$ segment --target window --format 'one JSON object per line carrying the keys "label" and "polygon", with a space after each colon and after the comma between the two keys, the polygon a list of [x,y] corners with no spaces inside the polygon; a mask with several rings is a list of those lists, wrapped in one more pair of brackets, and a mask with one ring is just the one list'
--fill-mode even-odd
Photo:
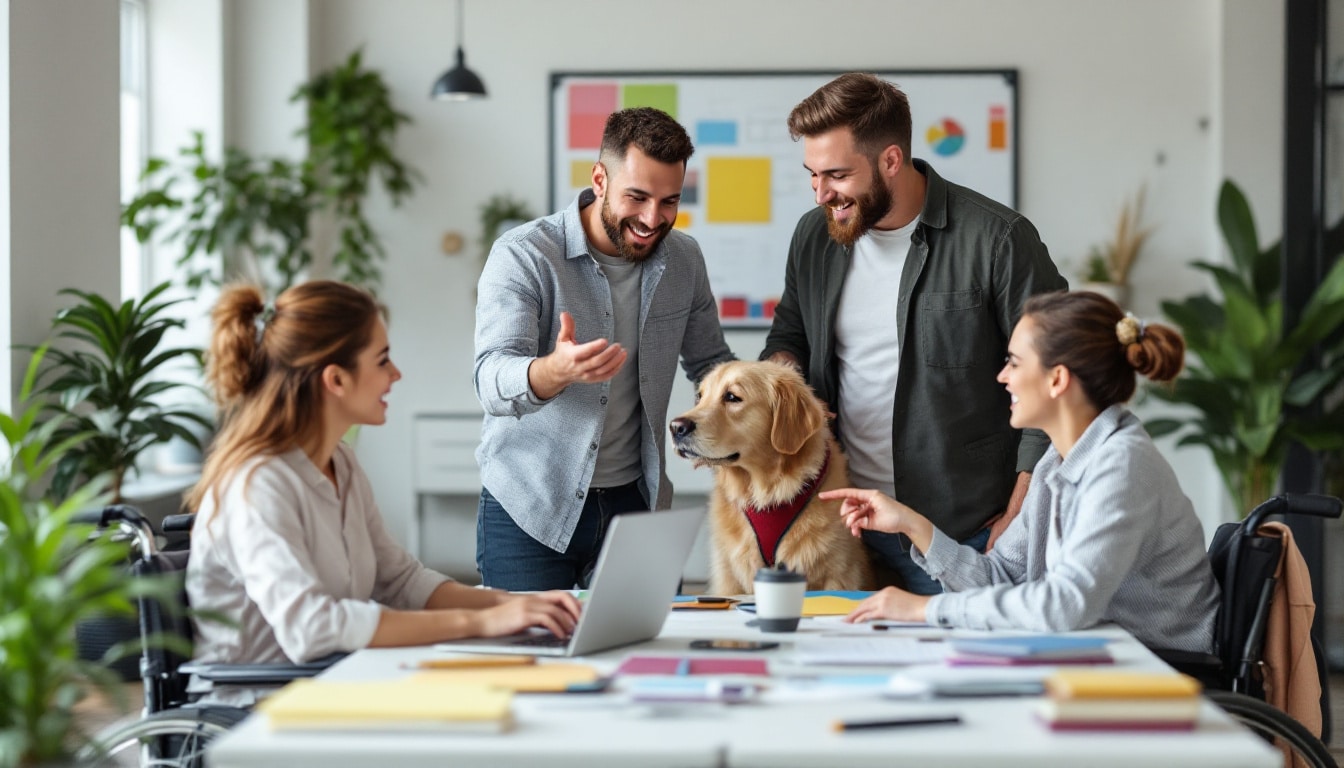
{"label": "window", "polygon": [[[123,206],[139,192],[139,177],[148,155],[146,82],[147,76],[145,1],[141,0],[120,0],[120,113],[121,135],[120,160],[120,196]],[[148,244],[140,245],[131,229],[121,228],[121,298],[137,297],[144,294]]]}

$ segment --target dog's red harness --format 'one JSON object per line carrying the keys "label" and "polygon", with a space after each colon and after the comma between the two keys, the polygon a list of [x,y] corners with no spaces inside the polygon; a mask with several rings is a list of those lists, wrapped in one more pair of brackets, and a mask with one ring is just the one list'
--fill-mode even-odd
{"label": "dog's red harness", "polygon": [[749,505],[745,509],[746,517],[753,529],[762,556],[767,567],[775,567],[778,544],[797,518],[799,514],[816,492],[820,479],[824,477],[829,463],[829,447],[822,465],[817,475],[806,482],[792,500],[762,509]]}

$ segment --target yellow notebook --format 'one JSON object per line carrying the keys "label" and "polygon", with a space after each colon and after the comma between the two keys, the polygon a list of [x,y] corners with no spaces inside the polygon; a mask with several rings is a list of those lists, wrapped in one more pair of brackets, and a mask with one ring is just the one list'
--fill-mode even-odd
{"label": "yellow notebook", "polygon": [[599,676],[594,667],[573,663],[550,663],[542,664],[424,671],[412,677],[412,681],[444,685],[480,685],[503,688],[517,692],[563,692],[571,686],[594,682]]}
{"label": "yellow notebook", "polygon": [[256,709],[266,715],[273,730],[459,730],[502,733],[512,726],[512,691],[480,685],[441,684],[414,676],[403,680],[356,682],[304,679],[293,682],[259,704]]}
{"label": "yellow notebook", "polygon": [[801,616],[820,616],[847,615],[859,605],[859,600],[831,595],[821,595],[805,597]]}
{"label": "yellow notebook", "polygon": [[1044,680],[1047,693],[1056,698],[1116,699],[1123,698],[1155,699],[1197,697],[1203,687],[1197,680],[1184,674],[1128,672],[1124,671],[1066,670],[1054,673]]}

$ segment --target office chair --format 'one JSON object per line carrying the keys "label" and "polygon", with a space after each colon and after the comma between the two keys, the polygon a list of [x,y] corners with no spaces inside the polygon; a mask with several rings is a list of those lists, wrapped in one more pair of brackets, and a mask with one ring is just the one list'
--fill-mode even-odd
{"label": "office chair", "polygon": [[[164,604],[149,595],[138,598],[139,628],[141,642],[140,675],[144,690],[142,717],[129,723],[116,724],[95,737],[76,757],[79,765],[139,765],[200,767],[206,744],[241,721],[250,712],[240,707],[195,704],[186,689],[192,674],[215,683],[249,686],[278,686],[297,678],[314,676],[339,659],[339,655],[304,664],[198,664],[164,644],[159,638],[176,637],[190,644],[193,635],[184,582],[178,581],[173,604]],[[153,527],[137,510],[125,505],[115,505],[77,515],[74,522],[95,524],[99,529],[132,540],[133,560],[131,566],[134,577],[183,578],[190,550],[159,551]],[[195,515],[187,514],[164,518],[163,533],[189,531]]]}
{"label": "office chair", "polygon": [[1314,636],[1311,640],[1321,686],[1322,736],[1318,738],[1299,722],[1265,701],[1262,654],[1279,562],[1286,556],[1283,538],[1261,534],[1261,527],[1270,516],[1294,514],[1338,518],[1344,505],[1337,497],[1287,493],[1262,502],[1241,522],[1224,523],[1217,529],[1207,554],[1222,592],[1215,629],[1214,654],[1193,653],[1168,649],[1152,649],[1171,666],[1204,682],[1208,697],[1242,723],[1266,737],[1277,739],[1311,766],[1337,766],[1324,743],[1330,737],[1331,723],[1327,669],[1320,644]]}

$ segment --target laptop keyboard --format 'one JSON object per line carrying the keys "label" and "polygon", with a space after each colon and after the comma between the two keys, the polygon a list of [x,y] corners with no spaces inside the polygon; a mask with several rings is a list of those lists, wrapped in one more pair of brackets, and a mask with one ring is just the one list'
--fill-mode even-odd
{"label": "laptop keyboard", "polygon": [[533,647],[564,647],[569,643],[569,638],[564,638],[551,634],[538,634],[515,640],[510,644],[515,645]]}

